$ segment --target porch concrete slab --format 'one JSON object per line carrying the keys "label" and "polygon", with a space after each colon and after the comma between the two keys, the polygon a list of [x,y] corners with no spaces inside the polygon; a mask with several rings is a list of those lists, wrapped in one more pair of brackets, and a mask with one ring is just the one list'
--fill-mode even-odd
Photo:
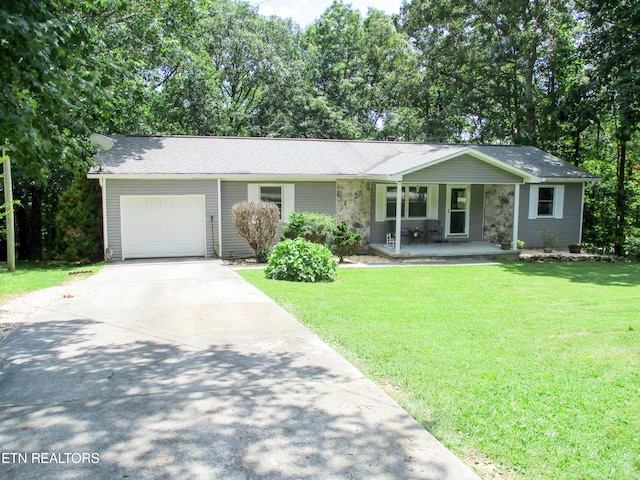
{"label": "porch concrete slab", "polygon": [[12,318],[25,323],[0,343],[0,476],[11,479],[211,478],[232,479],[260,478],[475,479],[479,478],[425,430],[380,389],[272,301],[218,261],[189,261],[185,262],[141,262],[110,265],[87,281],[68,286],[64,296],[29,318]]}
{"label": "porch concrete slab", "polygon": [[434,243],[422,244],[424,243],[404,244],[401,245],[400,253],[395,252],[395,247],[388,246],[384,244],[372,244],[368,247],[375,253],[391,259],[428,258],[460,258],[465,257],[488,258],[498,258],[507,259],[511,257],[516,258],[520,255],[518,250],[502,250],[500,246],[488,242],[476,241],[452,241],[443,243]]}

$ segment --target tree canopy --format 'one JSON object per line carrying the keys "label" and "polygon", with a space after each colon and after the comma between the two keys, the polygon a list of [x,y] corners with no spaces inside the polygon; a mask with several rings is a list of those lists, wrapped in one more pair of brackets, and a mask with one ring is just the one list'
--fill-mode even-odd
{"label": "tree canopy", "polygon": [[637,2],[601,0],[571,1],[549,0],[406,0],[396,16],[373,9],[363,13],[337,0],[314,23],[303,29],[290,20],[263,16],[249,2],[225,0],[90,0],[6,0],[0,7],[0,138],[14,164],[20,258],[39,258],[54,254],[58,199],[89,166],[93,151],[86,138],[93,131],[108,134],[169,134],[262,136],[524,144],[539,146],[599,175],[604,180],[587,192],[584,239],[603,249],[624,253],[640,234],[638,131],[640,123],[640,27],[640,7]]}

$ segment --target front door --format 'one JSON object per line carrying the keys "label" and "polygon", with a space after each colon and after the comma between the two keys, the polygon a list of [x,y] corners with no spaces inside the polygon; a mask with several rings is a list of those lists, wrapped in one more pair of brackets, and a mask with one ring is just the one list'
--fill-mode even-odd
{"label": "front door", "polygon": [[446,231],[447,237],[468,238],[469,224],[470,187],[466,185],[449,185],[447,188],[447,208]]}

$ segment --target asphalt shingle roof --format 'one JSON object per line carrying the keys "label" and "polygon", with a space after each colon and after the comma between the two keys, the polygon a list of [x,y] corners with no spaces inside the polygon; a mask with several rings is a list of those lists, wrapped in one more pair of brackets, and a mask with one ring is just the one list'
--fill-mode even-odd
{"label": "asphalt shingle roof", "polygon": [[178,136],[156,137],[122,136],[113,138],[114,146],[111,150],[97,153],[102,164],[102,170],[94,169],[89,173],[132,175],[157,174],[185,174],[291,176],[359,176],[384,177],[400,174],[465,152],[471,149],[529,174],[544,178],[595,179],[593,175],[537,148],[532,147],[390,142],[234,137],[196,137]]}

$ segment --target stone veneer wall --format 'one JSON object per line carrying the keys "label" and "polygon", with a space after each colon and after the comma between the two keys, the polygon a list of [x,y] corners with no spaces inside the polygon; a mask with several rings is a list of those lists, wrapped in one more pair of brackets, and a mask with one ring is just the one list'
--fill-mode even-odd
{"label": "stone veneer wall", "polygon": [[365,246],[369,244],[370,240],[371,212],[371,182],[367,180],[349,180],[337,179],[336,184],[337,197],[336,206],[336,214],[338,222],[346,221],[350,228],[358,233],[362,234],[362,245]]}
{"label": "stone veneer wall", "polygon": [[484,216],[483,239],[497,244],[503,239],[512,241],[514,217],[514,203],[515,187],[512,185],[485,185],[484,204]]}

